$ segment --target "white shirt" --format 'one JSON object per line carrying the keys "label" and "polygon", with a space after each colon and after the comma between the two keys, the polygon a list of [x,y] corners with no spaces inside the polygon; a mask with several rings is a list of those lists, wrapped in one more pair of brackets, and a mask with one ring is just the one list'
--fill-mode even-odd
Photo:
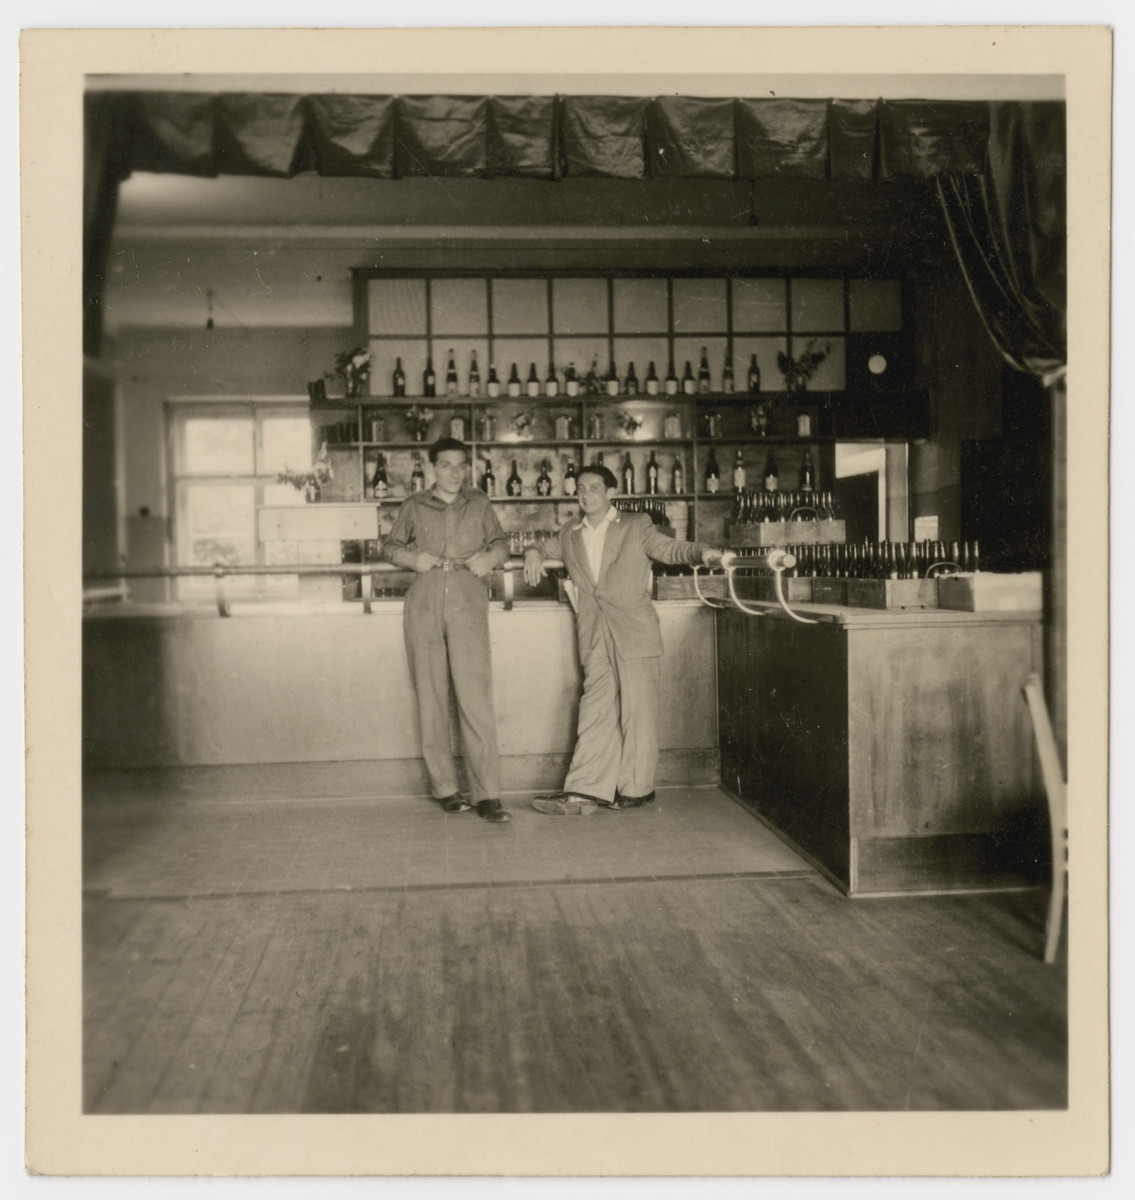
{"label": "white shirt", "polygon": [[611,505],[597,527],[593,527],[587,518],[582,519],[579,526],[593,579],[598,584],[605,541],[610,524],[618,518],[619,511]]}

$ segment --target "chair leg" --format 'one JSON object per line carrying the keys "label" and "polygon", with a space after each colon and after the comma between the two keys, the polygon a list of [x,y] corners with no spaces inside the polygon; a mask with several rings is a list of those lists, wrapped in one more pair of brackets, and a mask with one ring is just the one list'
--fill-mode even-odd
{"label": "chair leg", "polygon": [[1041,688],[1039,677],[1034,671],[1023,686],[1032,722],[1046,793],[1051,835],[1052,859],[1052,884],[1046,924],[1045,963],[1051,965],[1055,960],[1062,925],[1067,873],[1067,831],[1066,788],[1055,740]]}

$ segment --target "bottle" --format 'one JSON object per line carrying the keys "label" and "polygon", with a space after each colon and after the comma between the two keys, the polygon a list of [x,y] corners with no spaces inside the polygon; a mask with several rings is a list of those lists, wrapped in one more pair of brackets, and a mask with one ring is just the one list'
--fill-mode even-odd
{"label": "bottle", "polygon": [[678,393],[679,389],[678,379],[675,370],[675,366],[672,358],[669,363],[668,372],[665,379],[665,393],[668,395],[674,395]]}
{"label": "bottle", "polygon": [[384,457],[380,453],[377,459],[375,472],[372,484],[372,494],[374,499],[383,499],[389,496],[389,485]]}
{"label": "bottle", "polygon": [[659,381],[657,376],[654,362],[650,360],[647,374],[645,380],[645,391],[647,395],[653,396],[658,394],[659,390]]}
{"label": "bottle", "polygon": [[513,361],[510,374],[507,384],[507,393],[509,397],[519,397],[521,394],[521,383],[517,368],[517,364]]}
{"label": "bottle", "polygon": [[425,370],[423,374],[423,397],[436,397],[436,375],[432,363],[432,358],[428,357]]}
{"label": "bottle", "polygon": [[451,396],[458,395],[459,391],[458,376],[455,362],[454,351],[450,348],[448,356],[445,383],[446,395]]}
{"label": "bottle", "polygon": [[449,424],[449,436],[459,441],[465,441],[465,421],[464,416],[460,413],[455,413],[451,418]]}
{"label": "bottle", "polygon": [[571,434],[571,416],[567,413],[561,413],[556,416],[554,424],[555,439],[563,441],[570,440]]}
{"label": "bottle", "polygon": [[552,487],[552,481],[547,469],[548,467],[547,460],[543,460],[541,464],[541,469],[536,481],[536,492],[538,496],[545,497],[551,495]]}
{"label": "bottle", "polygon": [[404,397],[406,394],[406,378],[402,366],[400,357],[398,356],[393,374],[393,395],[396,397]]}
{"label": "bottle", "polygon": [[497,495],[497,485],[495,476],[490,459],[485,459],[485,470],[481,482],[481,487],[484,492],[491,497]]}
{"label": "bottle", "polygon": [[770,448],[766,461],[763,474],[763,486],[765,491],[770,492],[774,492],[778,490],[779,482],[779,473],[773,452]]}
{"label": "bottle", "polygon": [[760,393],[761,380],[761,376],[756,354],[751,354],[750,363],[748,370],[747,386],[749,395],[756,395]]}
{"label": "bottle", "polygon": [[545,395],[550,398],[556,397],[559,392],[559,386],[557,374],[553,363],[549,361],[545,387]]}
{"label": "bottle", "polygon": [[646,491],[648,495],[657,495],[659,492],[659,467],[656,461],[655,453],[652,449],[646,469]]}
{"label": "bottle", "polygon": [[624,463],[622,469],[622,490],[625,495],[633,495],[635,492],[635,472],[631,456],[628,451],[625,456]]}
{"label": "bottle", "polygon": [[495,366],[496,365],[490,362],[489,372],[486,385],[486,393],[489,398],[498,398],[500,394],[500,385]]}
{"label": "bottle", "polygon": [[720,485],[720,473],[716,459],[714,450],[710,448],[707,461],[705,477],[705,491],[711,494],[715,494],[719,491]]}
{"label": "bottle", "polygon": [[425,490],[425,477],[421,462],[419,451],[413,451],[413,467],[410,480],[410,487],[411,493],[421,492]]}
{"label": "bottle", "polygon": [[799,471],[799,488],[802,493],[808,494],[815,491],[816,481],[816,475],[809,449],[805,448],[802,462]]}
{"label": "bottle", "polygon": [[694,377],[690,360],[686,360],[684,374],[682,380],[682,390],[684,394],[689,395],[695,394],[697,389],[697,385]]}
{"label": "bottle", "polygon": [[570,397],[578,396],[579,392],[579,382],[573,361],[569,363],[565,370],[565,392]]}
{"label": "bottle", "polygon": [[701,354],[697,378],[697,391],[701,394],[708,394],[711,390],[711,379],[706,347],[701,347]]}
{"label": "bottle", "polygon": [[721,391],[728,394],[734,393],[735,385],[731,351],[727,350],[725,356],[722,374]]}
{"label": "bottle", "polygon": [[633,361],[628,363],[628,370],[624,385],[624,394],[631,396],[635,396],[639,394],[639,385]]}
{"label": "bottle", "polygon": [[495,441],[496,418],[493,413],[486,409],[481,415],[482,433],[482,441],[489,442]]}
{"label": "bottle", "polygon": [[566,496],[575,496],[577,493],[577,476],[574,461],[569,460],[564,474],[563,483],[563,491]]}
{"label": "bottle", "polygon": [[732,474],[733,488],[739,493],[744,490],[746,483],[746,477],[742,451],[739,448],[736,452],[735,461]]}
{"label": "bottle", "polygon": [[672,471],[671,484],[671,492],[674,494],[681,494],[685,492],[684,473],[681,458],[676,455]]}
{"label": "bottle", "polygon": [[618,396],[620,389],[620,385],[614,361],[612,361],[610,365],[605,384],[606,394],[612,397]]}
{"label": "bottle", "polygon": [[477,351],[472,349],[468,380],[468,394],[472,397],[476,397],[481,395],[481,384],[477,359]]}
{"label": "bottle", "polygon": [[517,469],[516,460],[512,460],[511,472],[506,481],[506,495],[512,497],[518,497],[522,495],[523,489],[523,485]]}
{"label": "bottle", "polygon": [[601,390],[599,385],[598,366],[598,358],[594,357],[591,364],[584,381],[584,388],[585,394],[590,395],[598,394]]}
{"label": "bottle", "polygon": [[537,398],[540,394],[540,381],[536,370],[535,363],[531,361],[530,369],[526,384],[526,393],[529,398]]}

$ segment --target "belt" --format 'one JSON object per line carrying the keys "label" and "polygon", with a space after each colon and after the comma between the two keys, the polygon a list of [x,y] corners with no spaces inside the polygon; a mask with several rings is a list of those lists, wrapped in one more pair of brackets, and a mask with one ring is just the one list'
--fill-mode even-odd
{"label": "belt", "polygon": [[466,561],[451,559],[442,559],[441,568],[444,571],[468,571],[469,567]]}

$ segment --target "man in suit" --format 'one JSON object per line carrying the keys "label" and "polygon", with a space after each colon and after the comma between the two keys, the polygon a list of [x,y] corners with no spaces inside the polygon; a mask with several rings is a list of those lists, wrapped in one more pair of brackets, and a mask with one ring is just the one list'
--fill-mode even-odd
{"label": "man in suit", "polygon": [[[447,814],[464,812],[475,806],[479,815],[490,823],[505,823],[511,819],[500,803],[499,755],[493,704],[486,577],[508,560],[508,542],[487,495],[469,486],[469,451],[463,442],[444,437],[429,448],[429,459],[435,468],[436,482],[430,490],[413,494],[402,504],[383,549],[386,557],[396,565],[419,573],[407,594],[404,607],[404,637],[417,699],[423,755],[434,796]],[[449,681],[456,697],[471,797],[459,793],[450,737]]]}
{"label": "man in suit", "polygon": [[670,565],[718,565],[723,552],[704,544],[678,541],[659,532],[646,514],[622,514],[611,504],[618,491],[615,477],[605,466],[593,465],[579,471],[577,496],[584,517],[525,552],[524,571],[528,583],[539,584],[547,557],[563,559],[578,598],[577,636],[584,677],[575,750],[561,793],[535,798],[532,806],[547,815],[588,815],[601,807],[616,809],[638,807],[653,800],[658,751],[657,727],[662,647],[659,619],[651,600],[651,559]]}

